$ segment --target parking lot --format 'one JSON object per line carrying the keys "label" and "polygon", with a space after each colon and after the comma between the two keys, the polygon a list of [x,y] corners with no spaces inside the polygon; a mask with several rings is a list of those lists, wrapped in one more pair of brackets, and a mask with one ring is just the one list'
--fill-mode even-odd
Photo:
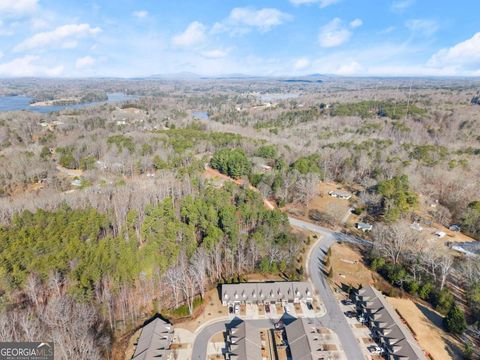
{"label": "parking lot", "polygon": [[229,306],[229,317],[233,318],[238,317],[246,319],[266,319],[264,318],[279,319],[286,313],[295,317],[305,317],[312,318],[317,316],[319,307],[315,307],[313,303],[299,302],[300,303],[272,304],[240,304],[232,306]]}
{"label": "parking lot", "polygon": [[338,299],[342,311],[353,331],[354,335],[359,343],[363,354],[365,359],[377,360],[385,358],[381,354],[381,348],[377,348],[377,346],[374,340],[371,335],[370,329],[362,323],[362,318],[357,317],[355,305],[344,296],[339,296]]}

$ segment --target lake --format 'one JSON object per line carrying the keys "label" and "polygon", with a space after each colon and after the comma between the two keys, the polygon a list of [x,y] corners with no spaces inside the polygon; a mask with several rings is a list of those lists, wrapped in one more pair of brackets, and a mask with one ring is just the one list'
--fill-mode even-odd
{"label": "lake", "polygon": [[54,106],[29,106],[33,98],[25,96],[0,96],[0,112],[10,111],[25,110],[43,113],[58,111],[65,109],[77,109],[99,104],[112,103],[138,99],[138,96],[132,95],[128,95],[121,93],[108,93],[108,101],[102,101],[68,105]]}
{"label": "lake", "polygon": [[201,111],[194,111],[192,112],[191,113],[192,117],[201,120],[208,120],[209,118],[209,116],[207,112]]}

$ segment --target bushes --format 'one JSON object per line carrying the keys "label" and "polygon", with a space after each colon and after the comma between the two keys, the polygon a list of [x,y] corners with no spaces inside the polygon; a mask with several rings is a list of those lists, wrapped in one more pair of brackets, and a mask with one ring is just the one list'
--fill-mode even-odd
{"label": "bushes", "polygon": [[268,159],[275,159],[277,156],[277,150],[275,146],[271,145],[265,145],[260,147],[259,147],[256,153],[256,157],[257,156]]}
{"label": "bushes", "polygon": [[467,328],[464,314],[458,306],[452,306],[447,315],[444,319],[443,323],[446,329],[450,332],[457,335],[461,335]]}
{"label": "bushes", "polygon": [[302,157],[296,160],[291,166],[291,167],[299,172],[304,175],[310,173],[320,173],[320,169],[319,165],[320,157],[318,154],[313,154],[308,156]]}
{"label": "bushes", "polygon": [[252,165],[242,149],[223,149],[216,152],[215,153],[212,158],[210,164],[213,168],[218,170],[222,173],[230,176],[234,178],[239,178],[250,173]]}
{"label": "bushes", "polygon": [[378,272],[386,280],[395,287],[400,288],[406,291],[410,294],[430,303],[436,310],[444,314],[448,313],[454,304],[454,298],[448,289],[444,288],[443,290],[436,289],[434,284],[428,281],[422,283],[415,279],[412,279],[403,265],[399,264],[395,265],[389,262],[386,262],[384,258],[376,256],[371,256],[369,264],[371,269]]}

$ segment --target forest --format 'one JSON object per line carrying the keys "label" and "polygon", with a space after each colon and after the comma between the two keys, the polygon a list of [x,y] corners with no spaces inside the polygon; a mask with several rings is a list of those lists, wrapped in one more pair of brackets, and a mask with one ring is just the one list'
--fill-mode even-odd
{"label": "forest", "polygon": [[[371,234],[362,234],[375,244],[365,255],[368,264],[398,291],[413,295],[456,320],[459,305],[469,326],[480,320],[480,269],[477,262],[429,245],[409,227],[412,223],[454,225],[474,241],[480,239],[480,198],[478,193],[480,174],[480,120],[477,102],[479,82],[454,79],[393,79],[380,83],[375,79],[324,78],[321,82],[287,82],[271,79],[254,81],[204,80],[178,81],[156,80],[1,80],[1,94],[25,94],[39,99],[41,94],[56,99],[121,91],[139,97],[120,104],[111,103],[47,113],[12,111],[0,112],[0,338],[33,339],[42,332],[58,342],[64,358],[97,359],[109,358],[119,339],[157,311],[177,318],[190,315],[202,302],[206,292],[221,283],[235,281],[245,274],[264,272],[295,280],[304,276],[299,259],[306,240],[288,226],[288,206],[307,206],[318,194],[318,183],[343,185],[355,194],[354,212],[375,226]],[[312,221],[349,232],[354,232],[325,213],[313,211],[306,214]],[[236,181],[214,182],[205,175],[212,168]],[[466,295],[461,299],[451,292],[452,284],[460,285]],[[208,114],[208,120],[198,120],[193,114],[199,110]],[[265,209],[264,198],[281,210]],[[464,330],[455,320],[451,331]]]}

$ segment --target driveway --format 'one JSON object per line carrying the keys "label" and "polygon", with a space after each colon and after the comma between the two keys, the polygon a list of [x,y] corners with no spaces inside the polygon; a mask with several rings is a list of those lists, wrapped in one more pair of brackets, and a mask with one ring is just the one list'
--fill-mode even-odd
{"label": "driveway", "polygon": [[[192,360],[205,360],[207,353],[207,346],[209,341],[212,336],[219,332],[224,332],[226,328],[232,327],[234,325],[243,321],[237,318],[236,319],[216,322],[203,328],[200,333],[196,336],[192,351]],[[273,328],[274,324],[278,319],[275,321],[268,319],[262,319],[258,320],[245,320],[259,328]]]}

